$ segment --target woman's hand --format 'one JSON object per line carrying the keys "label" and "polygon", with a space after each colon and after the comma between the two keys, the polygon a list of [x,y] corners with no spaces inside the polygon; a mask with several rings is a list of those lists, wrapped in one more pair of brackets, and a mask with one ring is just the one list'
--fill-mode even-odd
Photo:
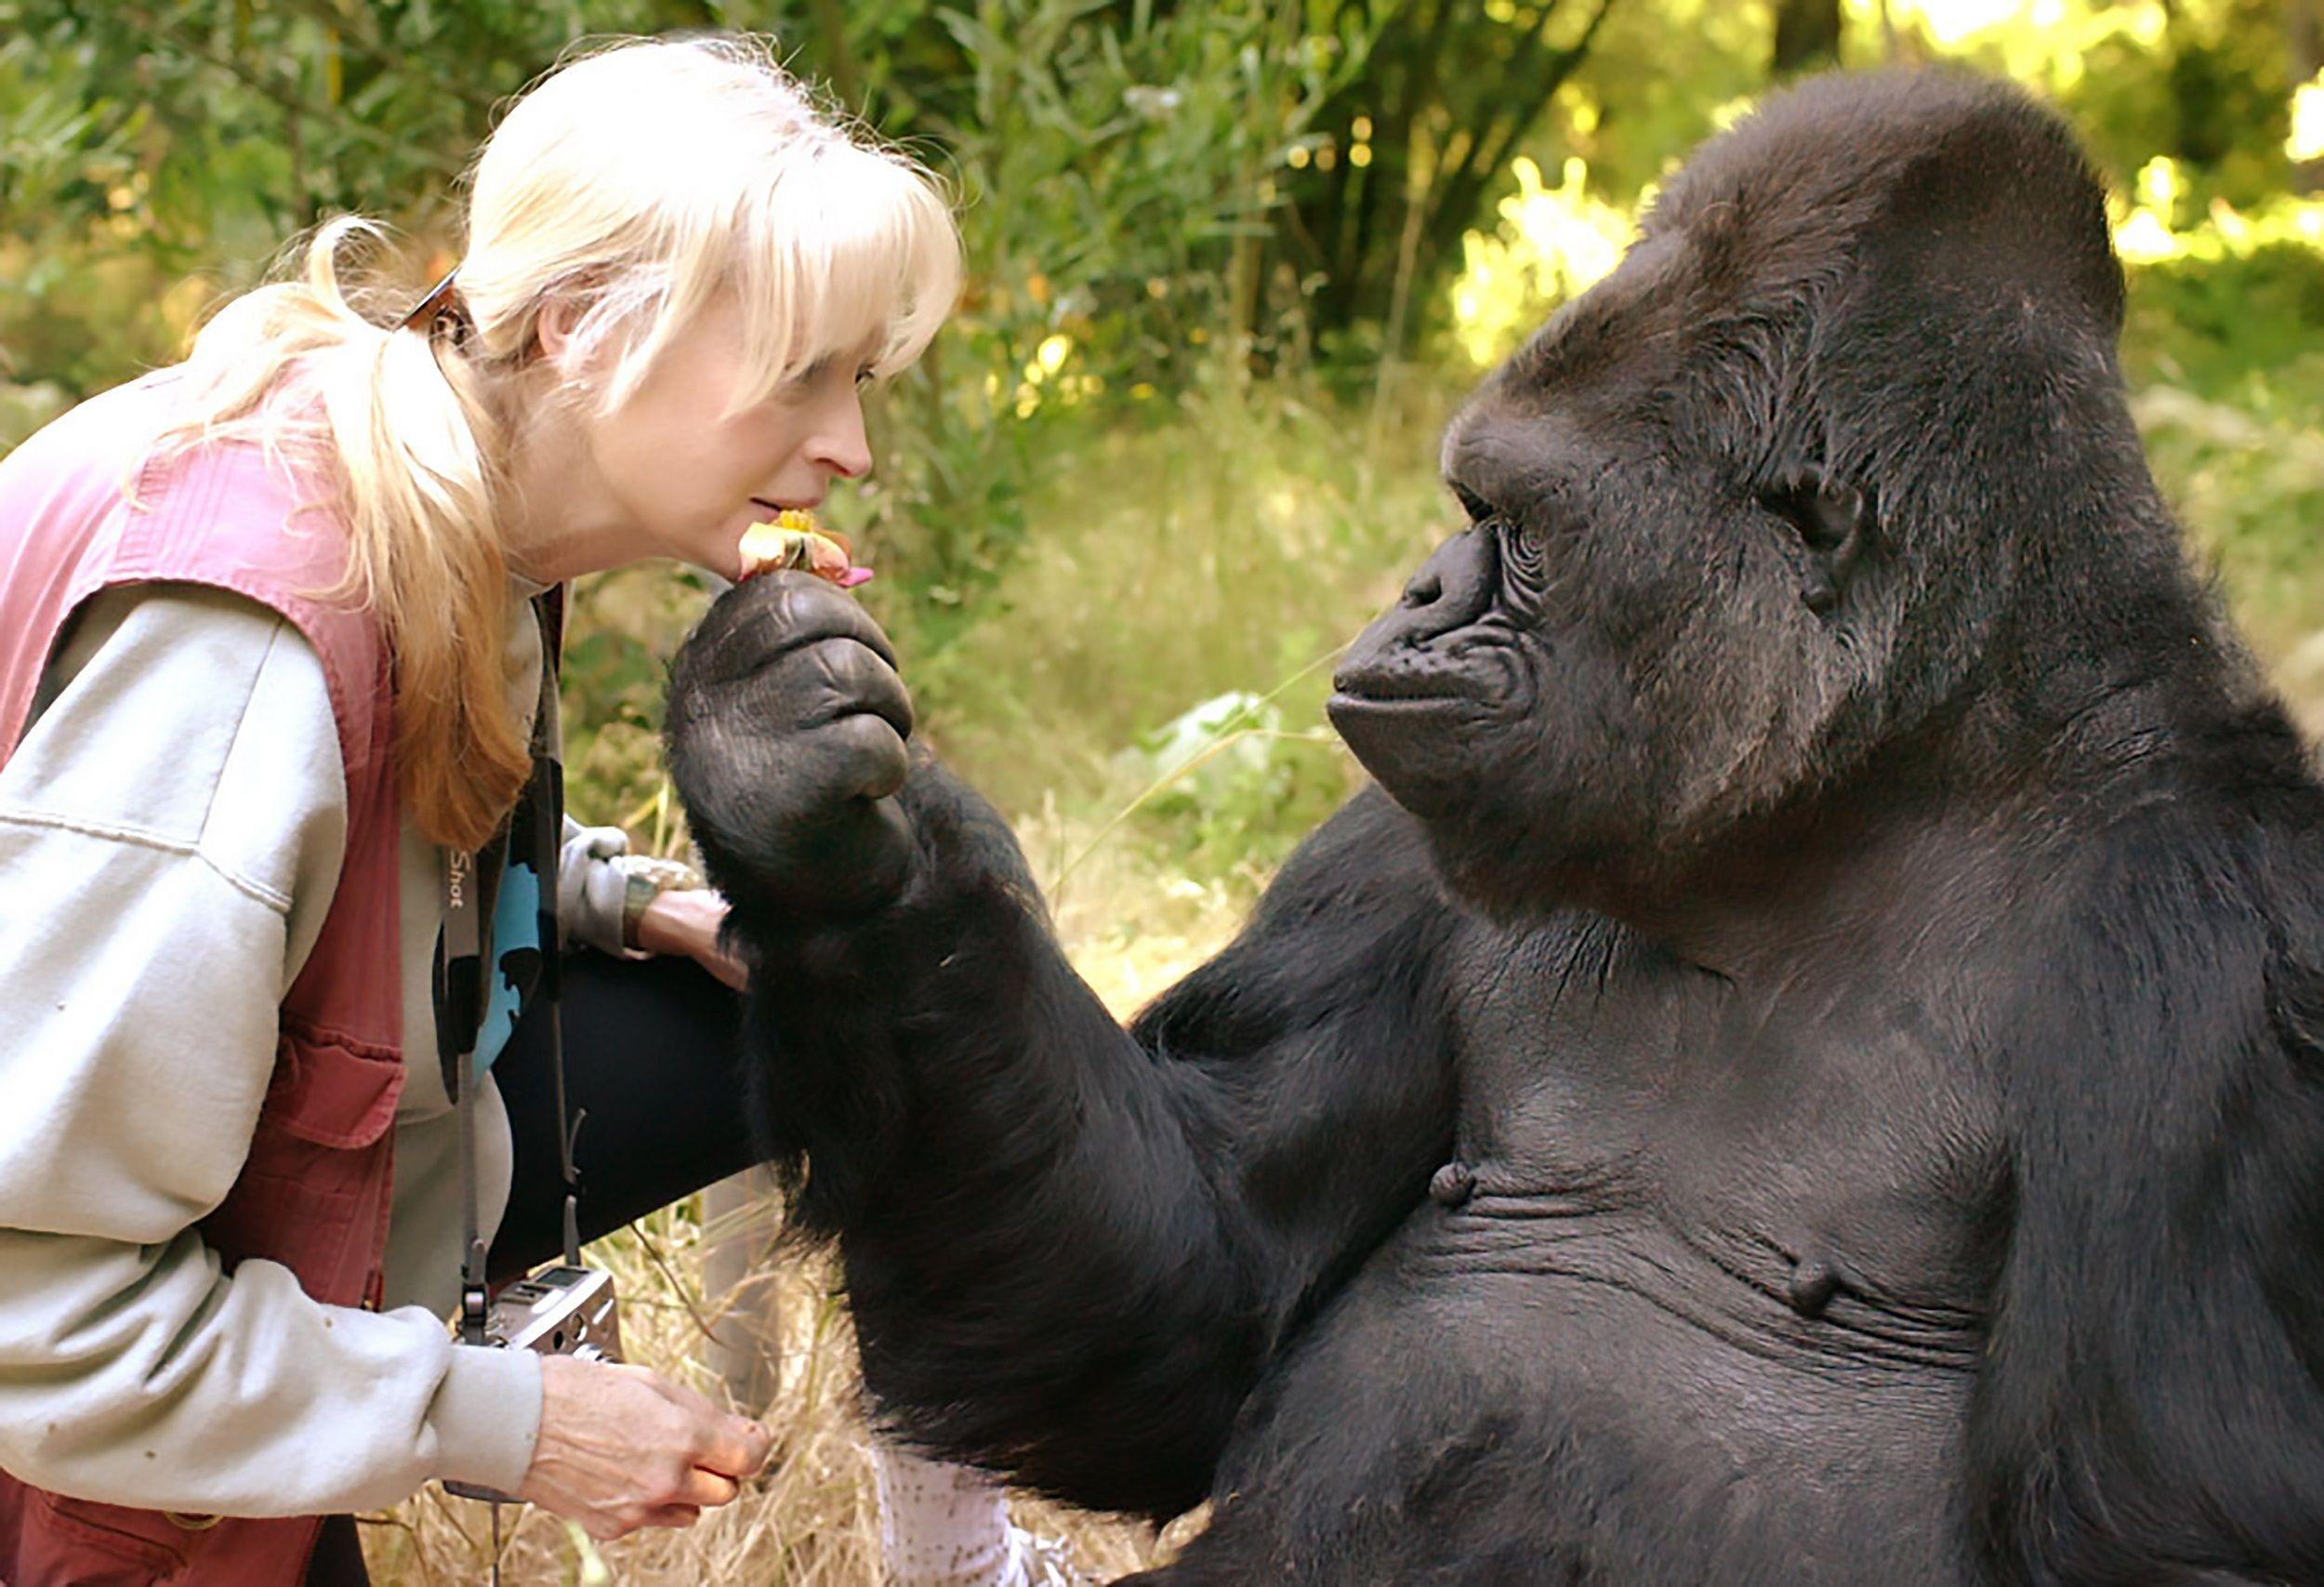
{"label": "woman's hand", "polygon": [[690,957],[736,992],[746,989],[747,967],[721,948],[719,933],[730,908],[725,899],[710,888],[663,891],[637,915],[636,946],[647,953]]}
{"label": "woman's hand", "polygon": [[550,1355],[542,1359],[543,1408],[534,1459],[517,1496],[577,1523],[596,1541],[610,1541],[642,1527],[687,1527],[706,1509],[733,1501],[742,1482],[764,1465],[772,1448],[772,1434],[761,1424],[720,1410],[701,1395],[641,1368]]}

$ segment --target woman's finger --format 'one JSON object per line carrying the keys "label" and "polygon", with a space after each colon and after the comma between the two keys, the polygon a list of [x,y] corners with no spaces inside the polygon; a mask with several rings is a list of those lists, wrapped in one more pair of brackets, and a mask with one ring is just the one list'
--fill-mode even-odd
{"label": "woman's finger", "polygon": [[677,1498],[683,1502],[700,1508],[713,1508],[732,1502],[739,1492],[738,1485],[733,1478],[704,1467],[693,1467]]}

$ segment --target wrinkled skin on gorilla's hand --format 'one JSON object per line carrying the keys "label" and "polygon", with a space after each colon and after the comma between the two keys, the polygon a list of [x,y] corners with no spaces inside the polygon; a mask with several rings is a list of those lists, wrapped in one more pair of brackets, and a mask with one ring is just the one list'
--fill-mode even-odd
{"label": "wrinkled skin on gorilla's hand", "polygon": [[780,570],[745,583],[718,602],[680,655],[673,679],[672,740],[675,774],[701,793],[696,831],[727,858],[720,871],[739,882],[731,901],[747,911],[804,918],[854,913],[891,902],[908,876],[912,839],[894,796],[905,781],[913,712],[888,639],[857,602],[827,582],[804,573]]}
{"label": "wrinkled skin on gorilla's hand", "polygon": [[2254,1583],[2324,1580],[2324,791],[2196,578],[2145,465],[2115,360],[2123,296],[2099,189],[2059,120],[2006,86],[1934,73],[1826,80],[1793,90],[1709,145],[1664,190],[1625,260],[1485,383],[1444,441],[1446,484],[1469,519],[1343,660],[1331,717],[1377,782],[1301,846],[1235,942],[1122,1029],[1063,961],[1006,825],[922,753],[884,642],[850,602],[800,580],[723,596],[680,662],[670,707],[674,774],[756,972],[749,1018],[754,1116],[801,1232],[838,1242],[872,1395],[904,1432],[1079,1503],[1167,1516],[1208,1499],[1210,1524],[1157,1579],[1214,1583]]}

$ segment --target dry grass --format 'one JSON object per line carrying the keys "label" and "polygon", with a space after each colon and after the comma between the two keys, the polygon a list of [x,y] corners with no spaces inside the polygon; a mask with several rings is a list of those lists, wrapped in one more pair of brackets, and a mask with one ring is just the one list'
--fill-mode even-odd
{"label": "dry grass", "polygon": [[[778,1432],[777,1456],[739,1501],[684,1532],[649,1531],[596,1549],[553,1516],[526,1507],[502,1511],[501,1579],[511,1585],[617,1582],[651,1587],[707,1583],[779,1587],[857,1587],[879,1581],[877,1514],[850,1327],[825,1261],[760,1261],[734,1294],[705,1294],[705,1254],[713,1242],[765,1237],[772,1210],[761,1208],[746,1228],[704,1224],[699,1197],[591,1249],[591,1258],[614,1270],[623,1298],[627,1355],[717,1398],[726,1398],[705,1329],[722,1333],[743,1316],[774,1320],[781,1386],[770,1405],[746,1407]],[[1240,905],[1232,891],[1158,875],[1124,844],[1088,845],[1092,830],[1048,816],[1026,823],[1023,837],[1037,867],[1055,874],[1046,856],[1083,855],[1054,897],[1061,933],[1078,968],[1116,1011],[1125,1013],[1220,946],[1235,925]],[[366,1556],[381,1587],[467,1586],[485,1580],[491,1557],[490,1509],[431,1488],[384,1514],[363,1517]],[[1083,1569],[1101,1580],[1165,1558],[1169,1541],[1144,1525],[1082,1514],[1021,1497],[1015,1512],[1033,1529],[1068,1539]]]}

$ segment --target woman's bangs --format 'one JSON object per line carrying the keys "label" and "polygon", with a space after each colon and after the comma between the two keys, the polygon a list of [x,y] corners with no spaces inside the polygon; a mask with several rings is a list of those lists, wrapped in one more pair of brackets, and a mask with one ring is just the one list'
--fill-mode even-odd
{"label": "woman's bangs", "polygon": [[738,405],[762,401],[826,359],[860,361],[876,378],[891,377],[917,361],[951,309],[959,283],[958,245],[948,212],[928,179],[912,167],[850,145],[826,146],[771,184],[745,224],[734,276],[745,307],[746,372]]}

